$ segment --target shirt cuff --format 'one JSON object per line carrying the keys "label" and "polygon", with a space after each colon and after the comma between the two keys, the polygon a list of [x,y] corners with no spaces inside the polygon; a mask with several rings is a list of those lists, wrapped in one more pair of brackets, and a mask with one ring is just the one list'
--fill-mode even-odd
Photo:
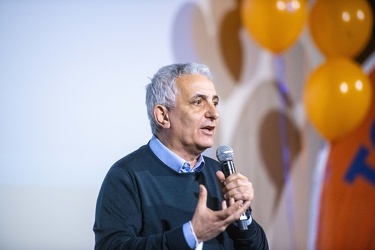
{"label": "shirt cuff", "polygon": [[[252,216],[250,215],[248,219],[246,221],[247,226],[249,226],[252,222]],[[238,224],[236,221],[232,223],[235,224],[233,225],[238,226]]]}
{"label": "shirt cuff", "polygon": [[187,243],[191,249],[195,249],[198,245],[199,244],[198,239],[197,239],[192,226],[191,221],[190,221],[182,225],[184,226],[182,227],[184,236]]}
{"label": "shirt cuff", "polygon": [[252,222],[252,217],[251,214],[247,220],[247,225],[249,226]]}

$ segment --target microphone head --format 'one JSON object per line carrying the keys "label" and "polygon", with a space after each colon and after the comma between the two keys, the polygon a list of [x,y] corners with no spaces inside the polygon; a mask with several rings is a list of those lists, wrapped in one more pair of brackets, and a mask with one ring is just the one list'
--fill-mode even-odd
{"label": "microphone head", "polygon": [[231,161],[233,161],[233,157],[234,153],[233,154],[233,149],[229,146],[223,145],[225,146],[221,146],[217,149],[216,154],[217,157],[220,162]]}

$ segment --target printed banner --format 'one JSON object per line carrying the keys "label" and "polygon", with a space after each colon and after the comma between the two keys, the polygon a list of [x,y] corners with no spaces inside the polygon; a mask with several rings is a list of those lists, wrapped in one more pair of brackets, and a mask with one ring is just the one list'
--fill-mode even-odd
{"label": "printed banner", "polygon": [[320,208],[319,224],[317,230],[317,234],[316,249],[375,249],[375,66],[369,76],[372,83],[373,96],[371,108],[365,120],[357,130],[341,140],[331,145],[331,149],[327,164],[323,183]]}

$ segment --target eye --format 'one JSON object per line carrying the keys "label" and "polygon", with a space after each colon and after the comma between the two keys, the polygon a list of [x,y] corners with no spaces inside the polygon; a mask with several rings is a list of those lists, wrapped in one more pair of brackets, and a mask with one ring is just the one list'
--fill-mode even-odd
{"label": "eye", "polygon": [[213,102],[213,103],[216,108],[219,104],[219,100],[218,99],[214,99]]}
{"label": "eye", "polygon": [[202,103],[202,99],[200,97],[199,99],[195,99],[193,102],[193,104],[198,106],[199,105]]}

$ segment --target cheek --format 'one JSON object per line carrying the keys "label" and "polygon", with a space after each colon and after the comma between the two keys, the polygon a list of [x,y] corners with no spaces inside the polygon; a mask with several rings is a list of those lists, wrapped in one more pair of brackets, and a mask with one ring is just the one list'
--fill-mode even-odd
{"label": "cheek", "polygon": [[[200,120],[199,116],[193,114],[188,112],[181,112],[179,116],[180,120],[181,123],[187,125],[193,126],[197,124],[199,124]],[[188,129],[187,127],[186,129]]]}
{"label": "cheek", "polygon": [[195,113],[191,110],[185,110],[179,109],[174,115],[173,123],[175,124],[175,127],[179,127],[181,133],[188,133],[188,131],[193,132],[200,128],[202,123],[202,118],[201,114]]}

